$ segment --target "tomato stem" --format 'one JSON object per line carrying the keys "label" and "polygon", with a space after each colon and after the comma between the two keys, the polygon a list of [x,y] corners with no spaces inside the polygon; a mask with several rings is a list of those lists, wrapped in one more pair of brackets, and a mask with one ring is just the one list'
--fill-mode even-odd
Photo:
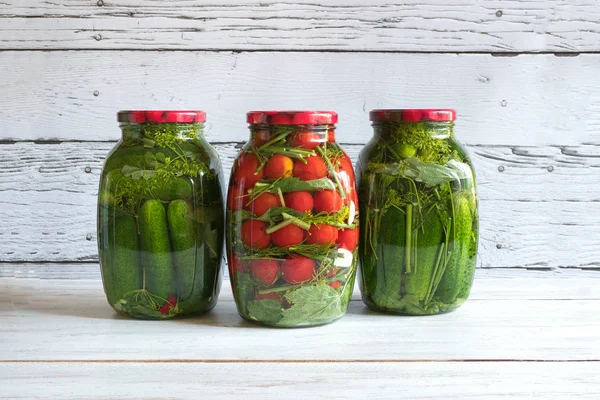
{"label": "tomato stem", "polygon": [[345,199],[346,195],[346,194],[343,188],[335,170],[332,163],[331,162],[324,151],[321,146],[317,146],[316,148],[322,157],[327,166],[327,167],[335,182],[339,192],[342,199]]}

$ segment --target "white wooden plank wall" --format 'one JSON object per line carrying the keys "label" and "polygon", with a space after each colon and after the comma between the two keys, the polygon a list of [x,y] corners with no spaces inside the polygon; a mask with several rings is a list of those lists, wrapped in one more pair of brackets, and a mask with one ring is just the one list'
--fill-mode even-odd
{"label": "white wooden plank wall", "polygon": [[114,116],[119,108],[200,108],[208,111],[207,138],[216,144],[227,174],[239,146],[248,136],[243,114],[250,109],[333,109],[340,113],[338,139],[354,159],[371,134],[367,111],[380,107],[421,107],[442,106],[458,108],[457,136],[469,147],[477,169],[481,203],[480,268],[600,268],[598,225],[600,221],[600,79],[600,1],[413,1],[396,4],[380,1],[333,1],[301,3],[290,1],[158,1],[6,0],[0,4],[0,264],[4,276],[11,274],[13,265],[60,263],[94,263],[97,259],[95,243],[95,196],[104,157],[120,135]]}

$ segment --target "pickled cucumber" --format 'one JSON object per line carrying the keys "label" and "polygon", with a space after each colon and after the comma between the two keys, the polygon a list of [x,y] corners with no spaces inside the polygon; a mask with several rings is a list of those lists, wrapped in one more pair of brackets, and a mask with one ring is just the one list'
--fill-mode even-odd
{"label": "pickled cucumber", "polygon": [[158,200],[146,200],[140,209],[139,218],[140,236],[142,255],[141,259],[145,278],[146,287],[151,293],[164,299],[176,294],[175,279],[174,271],[172,266],[171,249],[165,209],[162,203]]}
{"label": "pickled cucumber", "polygon": [[183,200],[173,200],[168,207],[168,220],[171,239],[171,244],[173,252],[173,260],[177,276],[178,292],[181,298],[185,300],[192,296],[194,292],[194,288],[196,267],[196,253],[203,250],[196,247],[197,228],[197,224],[193,219],[193,208],[189,203]]}

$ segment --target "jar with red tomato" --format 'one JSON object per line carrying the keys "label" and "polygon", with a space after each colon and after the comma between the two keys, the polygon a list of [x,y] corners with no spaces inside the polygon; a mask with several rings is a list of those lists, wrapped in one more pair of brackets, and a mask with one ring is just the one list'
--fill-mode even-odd
{"label": "jar with red tomato", "polygon": [[227,204],[227,252],[232,287],[239,313],[245,319],[275,327],[291,327],[321,325],[335,321],[345,314],[353,291],[357,262],[358,228],[358,204],[354,173],[350,159],[335,141],[335,125],[338,118],[336,113],[321,111],[256,111],[247,113],[251,136],[234,163],[231,176]]}

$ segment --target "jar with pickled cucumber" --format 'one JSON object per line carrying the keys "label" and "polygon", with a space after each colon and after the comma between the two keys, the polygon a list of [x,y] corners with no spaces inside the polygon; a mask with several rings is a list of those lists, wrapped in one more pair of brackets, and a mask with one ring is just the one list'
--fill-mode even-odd
{"label": "jar with pickled cucumber", "polygon": [[215,307],[221,283],[221,266],[224,238],[224,213],[221,165],[217,154],[203,136],[205,113],[201,111],[122,111],[117,114],[123,136],[106,159],[100,182],[98,208],[98,246],[103,283],[108,302],[117,312],[139,319],[166,319],[184,315],[203,313]]}
{"label": "jar with pickled cucumber", "polygon": [[478,241],[478,205],[474,171],[468,153],[454,137],[455,111],[446,109],[405,109],[401,110],[375,110],[370,113],[375,135],[360,153],[358,165],[361,230],[360,246],[361,268],[359,282],[363,300],[370,308],[382,312],[415,315],[424,315],[448,312],[462,305],[469,295],[475,270]]}
{"label": "jar with pickled cucumber", "polygon": [[246,114],[252,136],[234,162],[230,182],[227,207],[227,252],[232,288],[239,313],[245,319],[276,327],[291,327],[321,325],[337,320],[345,314],[353,289],[357,263],[358,227],[357,191],[351,160],[336,142],[334,133],[338,115],[332,112],[310,111],[259,111]]}

